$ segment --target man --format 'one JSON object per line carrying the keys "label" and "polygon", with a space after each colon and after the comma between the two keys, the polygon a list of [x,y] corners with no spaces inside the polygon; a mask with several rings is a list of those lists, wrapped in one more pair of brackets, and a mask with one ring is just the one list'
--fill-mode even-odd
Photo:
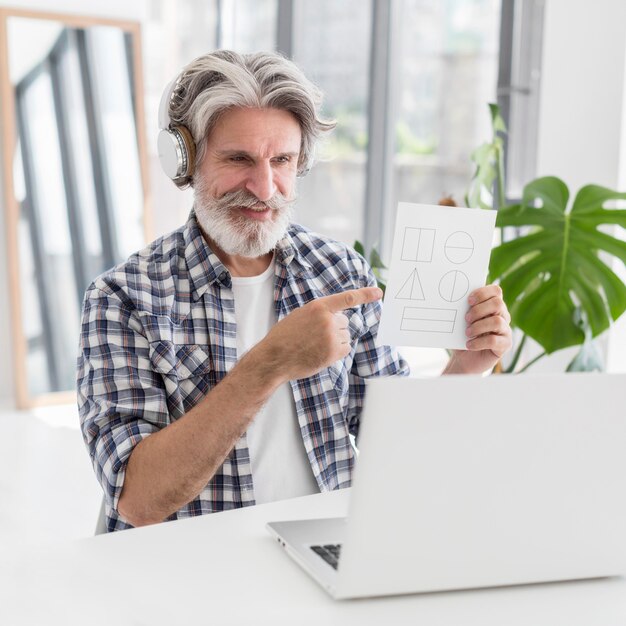
{"label": "man", "polygon": [[[164,93],[163,151],[171,142],[174,151],[161,159],[177,186],[194,186],[194,208],[185,226],[160,239],[95,280],[86,293],[78,368],[78,395],[83,434],[104,492],[109,531],[349,486],[355,457],[350,435],[357,435],[366,377],[408,374],[407,366],[392,348],[376,344],[382,294],[364,260],[351,249],[290,222],[297,177],[310,167],[316,138],[335,125],[319,119],[320,94],[292,62],[273,54],[240,55],[222,50],[196,59]],[[498,287],[491,285],[469,295],[468,350],[455,352],[444,373],[484,372],[511,346],[510,318]]]}

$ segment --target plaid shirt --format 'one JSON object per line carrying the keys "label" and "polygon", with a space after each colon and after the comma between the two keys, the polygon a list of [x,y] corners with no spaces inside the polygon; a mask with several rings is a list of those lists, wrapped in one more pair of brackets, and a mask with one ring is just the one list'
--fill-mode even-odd
{"label": "plaid shirt", "polygon": [[[230,274],[206,244],[193,213],[185,226],[158,240],[95,280],[85,294],[77,378],[79,411],[83,435],[104,492],[108,531],[131,527],[116,513],[128,459],[134,447],[143,439],[184,415],[224,378],[237,362],[235,309]],[[350,355],[309,378],[290,381],[305,449],[321,492],[350,486],[355,456],[349,435],[357,435],[366,377],[409,373],[406,365],[393,349],[376,346],[375,339],[381,310],[378,302],[347,310],[353,349]],[[274,299],[278,320],[312,299],[376,283],[363,258],[344,245],[321,237],[293,224],[276,247]],[[200,494],[168,519],[176,519],[256,504],[249,454],[245,433]]]}

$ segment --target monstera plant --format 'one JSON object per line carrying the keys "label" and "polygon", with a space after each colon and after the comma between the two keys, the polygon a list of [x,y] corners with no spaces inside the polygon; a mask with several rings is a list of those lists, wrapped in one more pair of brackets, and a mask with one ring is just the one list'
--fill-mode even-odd
{"label": "monstera plant", "polygon": [[501,134],[507,131],[496,105],[489,105],[492,119],[493,139],[479,147],[472,156],[477,168],[466,198],[468,206],[484,208],[499,207],[496,224],[499,228],[516,227],[518,236],[495,247],[492,251],[489,269],[489,281],[499,281],[512,317],[512,326],[519,328],[523,335],[507,371],[514,372],[527,337],[534,339],[544,350],[521,369],[526,369],[541,357],[570,346],[581,345],[581,349],[569,366],[568,370],[600,369],[601,355],[592,340],[608,328],[626,309],[626,286],[609,265],[614,259],[626,264],[626,242],[610,235],[605,227],[616,226],[626,227],[626,210],[607,207],[609,203],[626,199],[626,194],[595,185],[588,185],[580,189],[570,206],[570,194],[565,182],[555,177],[543,177],[532,181],[525,186],[520,204],[506,206],[504,195],[504,154]]}
{"label": "monstera plant", "polygon": [[626,198],[626,194],[591,184],[581,188],[570,205],[568,187],[556,177],[543,177],[526,184],[520,204],[503,207],[498,211],[497,227],[513,226],[525,229],[525,233],[492,249],[488,279],[499,281],[514,325],[541,345],[546,355],[570,346],[583,344],[586,348],[572,364],[572,369],[579,369],[585,364],[580,360],[589,359],[590,340],[605,331],[626,309],[626,286],[608,264],[613,256],[626,264],[626,243],[601,230],[602,226],[615,225],[626,227],[626,210],[605,208],[608,202]]}

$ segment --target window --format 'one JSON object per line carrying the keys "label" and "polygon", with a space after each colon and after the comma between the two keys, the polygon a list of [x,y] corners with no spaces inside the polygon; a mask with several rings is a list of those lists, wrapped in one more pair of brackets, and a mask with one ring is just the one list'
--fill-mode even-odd
{"label": "window", "polygon": [[137,250],[137,244],[143,240],[143,195],[134,111],[130,63],[127,51],[126,34],[115,27],[93,27],[81,35],[85,39],[86,61],[89,69],[94,117],[94,132],[100,170],[99,175],[104,179],[103,192],[107,194],[103,199],[107,204],[110,232],[116,233],[114,255],[116,259],[124,259]]}
{"label": "window", "polygon": [[274,49],[276,38],[277,12],[278,6],[277,0],[219,0],[218,7],[220,11],[218,47],[235,50],[242,53]]}
{"label": "window", "polygon": [[[316,166],[298,184],[297,219],[308,227],[351,244],[357,238],[388,252],[395,208],[399,200],[435,203],[445,194],[452,194],[460,204],[472,175],[471,152],[491,134],[487,103],[495,101],[501,52],[510,49],[513,30],[505,28],[504,44],[500,37],[502,21],[507,28],[521,13],[509,10],[513,2],[498,0],[230,0],[196,1],[151,0],[153,17],[147,30],[161,33],[166,29],[165,18],[178,27],[169,31],[170,44],[149,35],[147,67],[156,67],[155,59],[163,59],[163,50],[177,49],[179,53],[159,65],[160,80],[157,86],[149,76],[151,109],[156,109],[164,86],[179,69],[198,55],[222,46],[246,53],[263,49],[279,50],[294,59],[325,94],[324,115],[337,120],[338,127],[320,148]],[[151,142],[156,136],[156,125],[149,121]],[[190,204],[188,196],[181,213],[187,213]],[[529,32],[537,31],[531,19]]]}
{"label": "window", "polygon": [[83,294],[89,283],[98,275],[136,250],[143,244],[143,197],[126,36],[117,28],[68,29],[55,22],[33,23],[21,18],[10,18],[12,58],[23,59],[19,43],[28,39],[21,36],[31,28],[39,28],[40,44],[26,62],[11,65],[15,85],[19,148],[14,167],[15,186],[21,206],[19,228],[23,321],[27,347],[26,364],[28,392],[31,396],[74,388],[75,358]]}
{"label": "window", "polygon": [[508,124],[508,134],[505,138],[506,152],[506,196],[512,202],[518,201],[522,195],[523,187],[536,176],[536,157],[538,137],[539,102],[544,10],[544,0],[521,0],[503,3],[500,43],[500,58],[498,82],[498,101],[504,118]]}
{"label": "window", "polygon": [[315,3],[301,0],[294,5],[292,57],[305,73],[324,93],[324,117],[337,120],[337,127],[320,147],[318,154],[319,160],[308,175],[299,181],[297,209],[297,218],[307,227],[350,243],[363,237],[364,205],[365,201],[368,130],[367,110],[368,106],[370,37],[372,25],[371,4],[358,0],[319,0]]}
{"label": "window", "polygon": [[33,306],[38,306],[42,324],[33,326],[28,340],[33,349],[33,358],[40,362],[41,347],[45,345],[48,371],[39,362],[40,378],[31,377],[29,382],[37,387],[45,387],[47,383],[54,389],[68,388],[66,384],[74,379],[74,366],[63,357],[70,345],[75,346],[80,306],[76,289],[76,275],[73,263],[71,235],[64,185],[52,79],[49,64],[44,64],[20,83],[17,92],[19,131],[26,193],[22,207],[23,230],[28,232],[33,264],[23,270],[33,273],[22,284],[37,284],[37,290],[29,295],[36,297]]}
{"label": "window", "polygon": [[450,0],[446,2],[433,2],[429,0],[403,0],[401,4],[402,15],[397,56],[397,111],[395,126],[395,150],[393,176],[393,208],[401,201],[435,204],[445,195],[452,195],[460,205],[473,172],[469,156],[477,146],[490,136],[490,130],[487,103],[495,101],[498,60],[498,41],[500,14],[500,0]]}

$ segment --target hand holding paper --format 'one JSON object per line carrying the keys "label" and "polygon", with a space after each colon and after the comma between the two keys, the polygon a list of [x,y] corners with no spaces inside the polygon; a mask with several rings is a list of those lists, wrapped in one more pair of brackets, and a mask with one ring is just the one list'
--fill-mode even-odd
{"label": "hand holding paper", "polygon": [[479,288],[471,293],[468,302],[471,307],[465,316],[466,328],[467,350],[454,350],[451,358],[443,373],[472,373],[479,374],[491,369],[512,346],[512,332],[509,324],[511,319],[509,312],[502,298],[502,289],[497,285],[493,284]]}

